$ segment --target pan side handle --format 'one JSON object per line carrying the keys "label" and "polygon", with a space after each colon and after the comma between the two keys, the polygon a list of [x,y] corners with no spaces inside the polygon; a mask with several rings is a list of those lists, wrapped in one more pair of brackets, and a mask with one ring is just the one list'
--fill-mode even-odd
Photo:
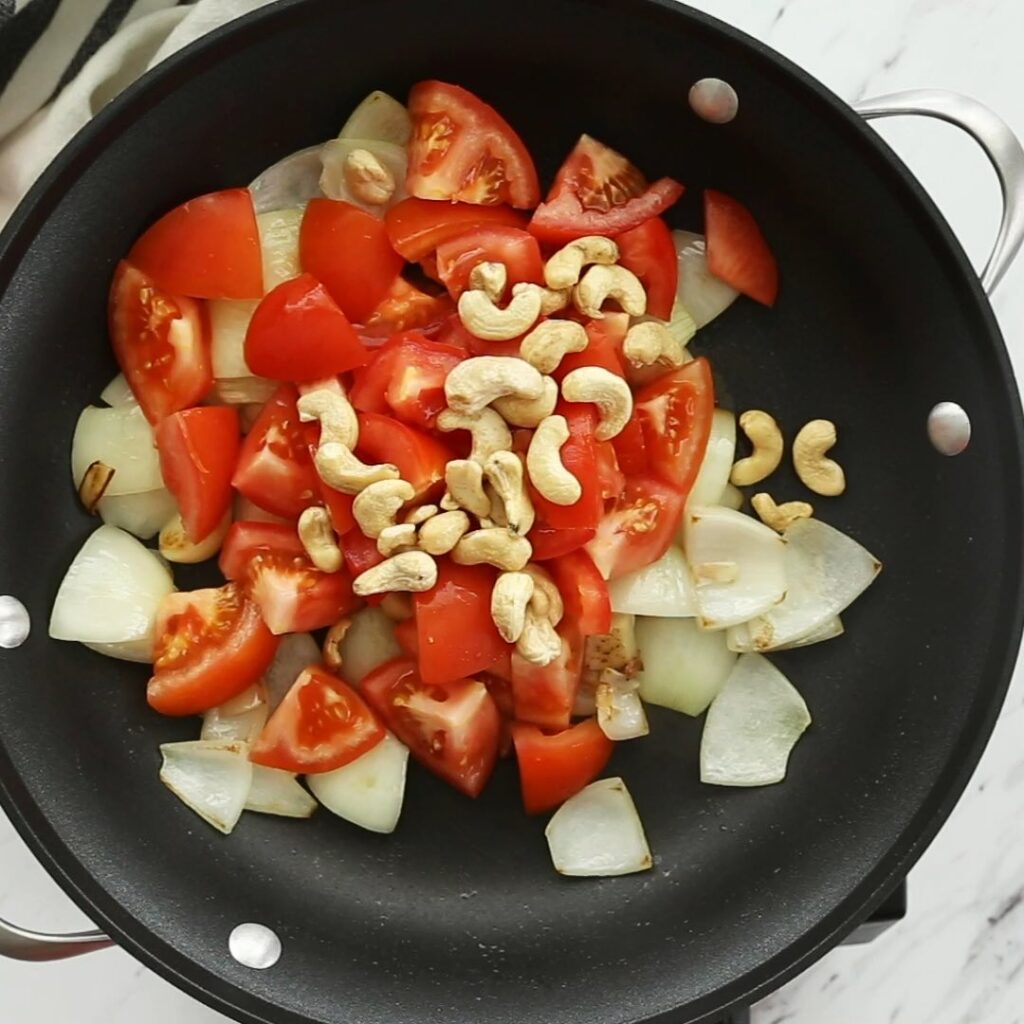
{"label": "pan side handle", "polygon": [[29,931],[0,919],[0,955],[21,961],[42,962],[70,958],[110,947],[115,944],[100,931],[87,931],[64,934],[48,934]]}
{"label": "pan side handle", "polygon": [[1009,126],[991,110],[976,100],[950,91],[926,89],[905,91],[859,101],[853,107],[866,121],[884,117],[918,115],[942,120],[960,128],[972,137],[982,148],[996,172],[1002,193],[1003,207],[1000,226],[992,252],[981,274],[981,283],[987,293],[992,293],[1015,258],[1024,240],[1024,148]]}

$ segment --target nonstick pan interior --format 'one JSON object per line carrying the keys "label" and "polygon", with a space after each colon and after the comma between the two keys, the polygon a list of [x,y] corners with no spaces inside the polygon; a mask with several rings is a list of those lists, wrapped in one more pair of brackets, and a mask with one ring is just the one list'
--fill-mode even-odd
{"label": "nonstick pan interior", "polygon": [[[939,826],[978,757],[1004,690],[1020,634],[1021,435],[1019,403],[997,327],[962,253],[914,181],[844,107],[801,74],[742,37],[674,4],[625,0],[523,0],[512,7],[461,0],[312,2],[272,8],[174,58],[99,117],[52,169],[8,231],[0,258],[0,468],[0,589],[25,601],[35,629],[23,648],[0,654],[0,786],[6,807],[37,853],[93,917],[146,963],[219,1009],[244,1021],[548,1023],[694,1020],[773,984],[831,944],[879,899]],[[696,781],[700,723],[654,709],[650,738],[620,747],[609,770],[627,779],[657,859],[652,872],[615,880],[565,881],[551,870],[540,820],[521,815],[514,765],[504,762],[486,795],[472,803],[419,770],[412,771],[401,826],[392,838],[363,833],[323,812],[307,824],[249,815],[229,840],[208,829],[159,785],[157,743],[195,736],[195,722],[160,719],[144,705],[145,670],[47,640],[45,626],[59,579],[93,523],[80,511],[68,474],[68,450],[76,417],[115,371],[104,330],[105,293],[115,263],[143,227],[171,205],[200,192],[245,182],[278,157],[331,136],[360,97],[374,87],[400,94],[423,76],[459,82],[491,101],[520,130],[547,179],[582,130],[622,150],[653,177],[669,173],[689,186],[671,221],[700,229],[700,189],[708,184],[736,194],[756,212],[782,266],[782,298],[772,312],[743,300],[699,336],[699,350],[711,355],[725,404],[771,409],[788,434],[813,416],[836,420],[849,487],[844,498],[818,501],[819,516],[863,541],[887,566],[879,582],[847,616],[843,639],[776,659],[808,701],[815,723],[795,751],[786,784],[754,791],[710,789]],[[279,932],[285,955],[273,970],[254,974],[230,960],[226,936],[241,921],[260,921]],[[927,443],[924,418],[938,400],[960,401],[972,417],[974,442],[964,456],[944,460]],[[708,74],[729,79],[741,96],[738,120],[721,128],[698,122],[685,103],[689,83]],[[777,499],[803,496],[787,470],[771,486]]]}

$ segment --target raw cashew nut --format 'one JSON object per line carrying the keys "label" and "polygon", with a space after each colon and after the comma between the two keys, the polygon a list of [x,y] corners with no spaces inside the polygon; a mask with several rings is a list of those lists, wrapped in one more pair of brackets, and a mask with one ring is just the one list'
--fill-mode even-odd
{"label": "raw cashew nut", "polygon": [[490,502],[490,509],[488,517],[480,519],[480,526],[485,528],[496,527],[507,528],[509,524],[505,512],[503,500],[491,483],[485,480],[484,489]]}
{"label": "raw cashew nut", "polygon": [[353,450],[358,442],[359,430],[356,412],[346,396],[328,388],[319,388],[298,397],[297,408],[300,421],[304,422],[319,421],[321,429],[319,443],[324,444],[331,442],[337,443]]}
{"label": "raw cashew nut", "polygon": [[778,505],[769,493],[761,492],[751,497],[751,504],[760,519],[771,528],[781,533],[793,523],[799,519],[813,517],[813,508],[809,503],[801,501],[791,501]]}
{"label": "raw cashew nut", "polygon": [[730,481],[736,486],[745,486],[759,482],[771,474],[778,466],[782,457],[784,445],[782,433],[773,417],[761,410],[748,410],[739,417],[739,425],[749,439],[753,447],[752,455],[737,461],[733,466],[730,475]]}
{"label": "raw cashew nut", "polygon": [[438,556],[449,553],[469,530],[471,523],[468,515],[460,509],[441,513],[427,521],[419,528],[418,541],[419,548],[431,555]]}
{"label": "raw cashew nut", "polygon": [[490,511],[490,501],[483,488],[483,467],[477,462],[470,460],[452,460],[446,465],[445,478],[449,496],[457,503],[457,507],[467,510],[477,517],[487,517]]}
{"label": "raw cashew nut", "polygon": [[325,573],[334,573],[340,571],[342,564],[342,553],[336,538],[328,511],[321,506],[311,506],[303,511],[299,517],[297,529],[299,538],[310,560],[315,567]]}
{"label": "raw cashew nut", "polygon": [[535,519],[534,507],[527,488],[523,464],[519,456],[510,451],[495,452],[487,461],[484,468],[485,476],[499,499],[505,521],[503,525],[515,533],[525,536],[533,526]]}
{"label": "raw cashew nut", "polygon": [[388,202],[395,193],[396,183],[391,171],[381,163],[373,153],[365,149],[353,149],[344,160],[343,171],[345,181],[353,197],[368,205],[382,205]]}
{"label": "raw cashew nut", "polygon": [[474,415],[496,400],[508,396],[530,400],[538,399],[544,392],[543,378],[535,368],[517,357],[481,356],[464,360],[451,370],[445,382],[445,395],[449,407],[464,414]]}
{"label": "raw cashew nut", "polygon": [[461,413],[449,408],[442,411],[437,418],[437,426],[441,431],[468,430],[472,438],[472,448],[469,458],[483,464],[494,452],[511,450],[512,436],[504,420],[494,409],[484,408],[472,415]]}
{"label": "raw cashew nut", "polygon": [[525,618],[525,626],[516,644],[517,652],[526,662],[542,667],[556,661],[562,655],[562,639],[547,617],[537,614],[532,607],[528,607]]}
{"label": "raw cashew nut", "polygon": [[498,303],[504,295],[507,285],[507,270],[504,264],[499,262],[486,261],[475,265],[469,275],[469,288],[481,291],[494,303]]}
{"label": "raw cashew nut", "polygon": [[192,542],[189,538],[180,514],[176,512],[171,519],[160,531],[158,541],[160,554],[168,561],[179,564],[195,564],[213,557],[220,549],[232,522],[232,518],[230,508],[225,514],[220,523],[211,533],[197,542]]}
{"label": "raw cashew nut", "polygon": [[352,619],[347,617],[340,620],[330,628],[325,637],[322,648],[324,663],[336,673],[342,668],[343,661],[341,653],[341,646],[345,636],[352,625]]}
{"label": "raw cashew nut", "polygon": [[398,479],[400,475],[396,466],[389,464],[367,465],[357,458],[348,446],[335,442],[319,445],[314,460],[316,468],[322,480],[330,486],[345,493],[356,495],[375,482]]}
{"label": "raw cashew nut", "polygon": [[556,290],[571,289],[579,280],[584,267],[590,264],[611,265],[617,263],[619,256],[618,246],[613,240],[603,236],[592,235],[582,237],[571,242],[558,251],[547,261],[544,271],[545,281],[549,288]]}
{"label": "raw cashew nut", "polygon": [[497,399],[492,403],[493,407],[507,423],[517,427],[534,428],[545,418],[551,415],[556,407],[559,395],[558,383],[551,377],[545,375],[542,379],[543,389],[541,396],[535,399],[528,399],[508,396]]}
{"label": "raw cashew nut", "polygon": [[500,634],[506,642],[513,643],[518,641],[525,628],[527,611],[534,589],[534,580],[527,572],[503,572],[496,580],[492,590],[491,601],[491,616]]}
{"label": "raw cashew nut", "polygon": [[568,506],[576,503],[582,497],[582,487],[579,480],[562,464],[560,450],[570,436],[568,425],[564,416],[554,415],[546,418],[538,425],[531,439],[527,455],[527,469],[531,482],[542,496],[555,504]]}
{"label": "raw cashew nut", "polygon": [[549,374],[557,368],[566,354],[584,351],[590,341],[582,325],[572,320],[547,320],[538,325],[526,335],[520,346],[520,356],[542,373]]}
{"label": "raw cashew nut", "polygon": [[433,504],[427,504],[416,507],[406,514],[403,521],[412,524],[416,526],[420,525],[438,514],[440,510],[438,506]]}
{"label": "raw cashew nut", "polygon": [[632,414],[633,408],[632,392],[625,380],[605,368],[588,366],[573,370],[564,377],[561,388],[563,397],[570,402],[588,402],[597,405],[601,417],[593,435],[600,441],[606,441],[617,435],[624,429]]}
{"label": "raw cashew nut", "polygon": [[654,321],[634,324],[627,332],[623,344],[623,355],[633,367],[638,369],[656,364],[669,367],[680,367],[686,360],[686,354],[683,346],[665,325]]}
{"label": "raw cashew nut", "polygon": [[800,480],[812,491],[823,496],[837,496],[845,491],[845,475],[841,466],[824,454],[835,445],[837,438],[835,424],[828,420],[819,419],[808,422],[798,433],[794,439],[792,453],[794,467]]}
{"label": "raw cashew nut", "polygon": [[512,286],[512,295],[516,297],[527,293],[539,295],[540,301],[540,316],[549,316],[566,308],[571,300],[571,288],[560,290],[554,290],[540,286],[534,283],[520,282]]}
{"label": "raw cashew nut", "polygon": [[526,566],[525,572],[529,573],[534,583],[534,589],[531,599],[530,606],[535,613],[547,618],[553,626],[557,626],[564,616],[564,604],[559,589],[548,572],[534,562]]}
{"label": "raw cashew nut", "polygon": [[355,496],[352,508],[353,516],[363,534],[368,538],[376,539],[384,529],[395,525],[397,514],[404,504],[415,497],[415,489],[411,484],[401,479],[387,479],[372,483]]}
{"label": "raw cashew nut", "polygon": [[539,287],[524,289],[514,294],[507,306],[500,308],[483,290],[471,289],[462,293],[458,302],[458,311],[461,322],[469,333],[483,340],[499,341],[510,340],[526,332],[536,321],[541,314],[542,298]]}
{"label": "raw cashew nut", "polygon": [[360,574],[353,582],[353,591],[358,596],[365,596],[396,591],[405,592],[425,592],[434,587],[437,581],[437,567],[433,557],[419,550],[399,553]]}
{"label": "raw cashew nut", "polygon": [[581,314],[596,319],[604,318],[600,308],[608,298],[614,299],[629,316],[645,315],[647,303],[646,294],[640,281],[632,272],[618,265],[612,266],[595,265],[588,269],[573,290],[573,302]]}
{"label": "raw cashew nut", "polygon": [[443,495],[439,502],[440,509],[444,511],[460,511],[462,507],[448,490]]}
{"label": "raw cashew nut", "polygon": [[466,565],[489,564],[505,571],[518,571],[523,569],[529,561],[532,554],[532,546],[525,537],[519,536],[501,528],[485,528],[469,532],[460,539],[451,553],[452,560],[458,564]]}
{"label": "raw cashew nut", "polygon": [[377,550],[382,556],[388,557],[403,550],[411,550],[417,546],[417,529],[415,525],[407,523],[403,523],[385,527],[377,537]]}

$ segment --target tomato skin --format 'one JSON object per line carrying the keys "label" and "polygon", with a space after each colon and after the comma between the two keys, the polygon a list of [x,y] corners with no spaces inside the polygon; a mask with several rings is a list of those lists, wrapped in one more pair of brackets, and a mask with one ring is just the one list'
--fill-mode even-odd
{"label": "tomato skin", "polygon": [[360,321],[369,316],[383,299],[402,270],[403,260],[392,249],[385,229],[381,221],[350,203],[324,198],[313,198],[307,205],[300,228],[299,243],[301,268],[322,283],[334,301],[349,320]]}
{"label": "tomato skin", "polygon": [[309,452],[307,438],[299,419],[296,405],[298,394],[293,386],[284,383],[266,404],[244,440],[232,482],[233,487],[260,508],[286,519],[296,520],[303,510],[313,504],[320,493],[320,481]]}
{"label": "tomato skin", "polygon": [[516,722],[511,728],[519,768],[524,807],[528,814],[539,814],[553,809],[582,789],[602,773],[616,745],[605,736],[592,718],[554,735],[546,735],[534,725]]}
{"label": "tomato skin", "polygon": [[606,312],[601,320],[590,320],[584,325],[588,338],[587,347],[580,352],[569,353],[564,357],[552,375],[560,383],[570,371],[585,367],[599,367],[625,379],[625,367],[622,356],[622,346],[629,327],[629,317],[623,312]]}
{"label": "tomato skin", "polygon": [[164,292],[148,277],[125,260],[117,265],[110,289],[108,312],[109,333],[117,362],[149,422],[154,425],[167,415],[199,403],[213,385],[212,367],[204,315],[199,304],[191,299]]}
{"label": "tomato skin", "polygon": [[537,666],[527,661],[514,651],[511,659],[511,685],[516,719],[546,728],[561,729],[568,727],[582,672],[583,641],[570,622],[559,629],[562,642],[561,656],[547,666]]}
{"label": "tomato skin", "polygon": [[250,193],[243,187],[205,194],[180,205],[159,218],[135,243],[128,255],[128,262],[150,277],[160,289],[175,294],[208,299],[258,299],[263,293],[262,254],[256,218]]}
{"label": "tomato skin", "polygon": [[354,528],[343,537],[341,545],[346,569],[354,578],[383,561],[384,557],[379,552],[375,541],[365,536],[358,528]]}
{"label": "tomato skin", "polygon": [[415,501],[441,489],[447,463],[455,457],[451,450],[434,437],[389,417],[373,413],[362,413],[358,415],[360,434],[356,449],[357,454],[368,463],[392,463],[399,468],[401,478],[412,484],[416,491]]}
{"label": "tomato skin", "polygon": [[414,123],[409,146],[409,167],[406,184],[411,195],[425,199],[462,201],[483,205],[506,203],[521,209],[534,208],[540,197],[539,181],[530,154],[511,126],[491,107],[464,88],[439,81],[423,81],[414,86],[409,95],[409,111]]}
{"label": "tomato skin", "polygon": [[314,665],[303,670],[270,718],[251,750],[250,761],[268,767],[298,773],[320,773],[332,771],[353,761],[383,740],[386,732],[378,719],[357,692],[323,665]]}
{"label": "tomato skin", "polygon": [[532,561],[545,561],[559,557],[581,548],[595,536],[597,528],[571,528],[557,529],[539,521],[527,535],[533,548]]}
{"label": "tomato skin", "polygon": [[594,407],[590,404],[568,403],[561,399],[554,413],[565,416],[571,435],[561,449],[562,463],[582,484],[582,496],[574,505],[561,506],[549,501],[531,488],[531,493],[538,516],[550,527],[557,529],[582,528],[596,528],[605,508],[598,468],[596,442],[594,438],[598,417]]}
{"label": "tomato skin", "polygon": [[703,459],[710,433],[715,401],[713,380],[710,365],[705,357],[701,357],[668,373],[641,390],[634,398],[635,414],[642,426],[645,448],[651,470],[665,481],[687,494],[693,484]]}
{"label": "tomato skin", "polygon": [[151,707],[164,715],[179,716],[197,714],[219,705],[244,691],[263,674],[276,654],[278,638],[271,634],[261,619],[259,611],[233,583],[219,588],[167,595],[158,611],[154,652],[154,671],[147,688],[147,699]]}
{"label": "tomato skin", "polygon": [[647,314],[663,320],[670,320],[676,296],[678,280],[678,259],[670,230],[660,217],[652,217],[636,227],[617,236],[616,240],[620,253],[619,263],[634,273],[640,280],[647,294]]}
{"label": "tomato skin", "polygon": [[320,485],[321,497],[330,517],[332,527],[339,536],[345,535],[357,525],[353,512],[354,496],[346,494],[331,487],[321,480]]}
{"label": "tomato skin", "polygon": [[281,381],[302,381],[325,377],[350,370],[365,363],[370,355],[346,317],[319,281],[307,272],[275,287],[263,298],[253,314],[245,338],[245,361],[255,375]]}
{"label": "tomato skin", "polygon": [[582,636],[600,635],[611,632],[612,612],[607,585],[590,556],[582,549],[553,560],[548,567],[552,573],[563,599],[566,618]]}
{"label": "tomato skin", "polygon": [[407,261],[416,262],[431,254],[445,241],[468,231],[490,225],[503,225],[522,228],[526,223],[525,216],[506,206],[478,206],[465,203],[440,202],[411,196],[392,207],[385,215],[384,222],[391,245]]}
{"label": "tomato skin", "polygon": [[155,434],[163,479],[177,502],[187,535],[194,544],[203,540],[222,522],[232,502],[231,480],[241,443],[239,418],[235,407],[206,406],[173,413],[158,424]]}
{"label": "tomato skin", "polygon": [[620,469],[627,477],[645,475],[651,470],[645,442],[642,422],[635,408],[624,429],[611,440]]}
{"label": "tomato skin", "polygon": [[476,680],[460,679],[437,683],[426,683],[419,675],[413,659],[396,658],[375,669],[362,682],[361,691],[369,704],[421,764],[468,796],[476,797],[487,783],[497,759],[501,720],[497,707],[484,684]]}
{"label": "tomato skin", "polygon": [[218,559],[218,567],[228,581],[245,581],[251,561],[257,554],[274,552],[301,558],[306,554],[293,525],[242,520],[232,524],[225,537]]}
{"label": "tomato skin", "polygon": [[506,656],[510,646],[501,637],[491,617],[490,607],[491,593],[497,573],[487,565],[463,566],[441,558],[438,562],[438,581],[432,590],[414,595],[420,675],[426,683],[437,683],[467,677],[489,668]]}
{"label": "tomato skin", "polygon": [[704,193],[704,208],[708,267],[711,273],[749,297],[769,307],[774,306],[778,295],[779,275],[777,262],[765,238],[751,212],[737,200],[723,193],[708,189]]}
{"label": "tomato skin", "polygon": [[361,325],[357,325],[357,332],[364,345],[371,349],[379,347],[394,335],[402,331],[417,330],[432,336],[437,333],[442,323],[454,313],[454,306],[447,294],[435,296],[422,291],[400,276],[393,281],[385,296]]}
{"label": "tomato skin", "polygon": [[402,650],[410,657],[417,659],[419,655],[418,632],[415,617],[396,623],[394,629],[395,638]]}
{"label": "tomato skin", "polygon": [[488,261],[501,263],[506,267],[508,287],[521,282],[544,284],[544,268],[539,244],[534,236],[522,229],[498,225],[475,229],[443,242],[437,249],[437,263],[439,276],[455,300],[469,287],[470,272],[480,263]]}

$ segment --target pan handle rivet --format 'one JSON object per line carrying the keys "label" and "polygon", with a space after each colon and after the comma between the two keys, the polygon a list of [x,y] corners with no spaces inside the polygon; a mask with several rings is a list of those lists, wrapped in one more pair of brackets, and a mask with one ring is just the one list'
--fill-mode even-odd
{"label": "pan handle rivet", "polygon": [[710,123],[725,124],[733,120],[738,113],[738,96],[735,90],[729,83],[717,78],[704,78],[694,83],[689,92],[688,98],[690,107],[697,116]]}
{"label": "pan handle rivet", "polygon": [[954,456],[963,452],[967,447],[971,437],[971,423],[968,415],[962,407],[955,402],[939,402],[929,413],[927,423],[928,436],[935,450],[943,455]]}
{"label": "pan handle rivet", "polygon": [[275,932],[264,925],[250,922],[241,924],[234,928],[229,937],[228,945],[231,956],[241,965],[258,970],[263,970],[274,966],[280,958],[282,951],[281,941]]}
{"label": "pan handle rivet", "polygon": [[23,604],[17,599],[9,595],[0,595],[0,648],[9,649],[17,648],[25,642],[29,635],[31,626],[29,613]]}

